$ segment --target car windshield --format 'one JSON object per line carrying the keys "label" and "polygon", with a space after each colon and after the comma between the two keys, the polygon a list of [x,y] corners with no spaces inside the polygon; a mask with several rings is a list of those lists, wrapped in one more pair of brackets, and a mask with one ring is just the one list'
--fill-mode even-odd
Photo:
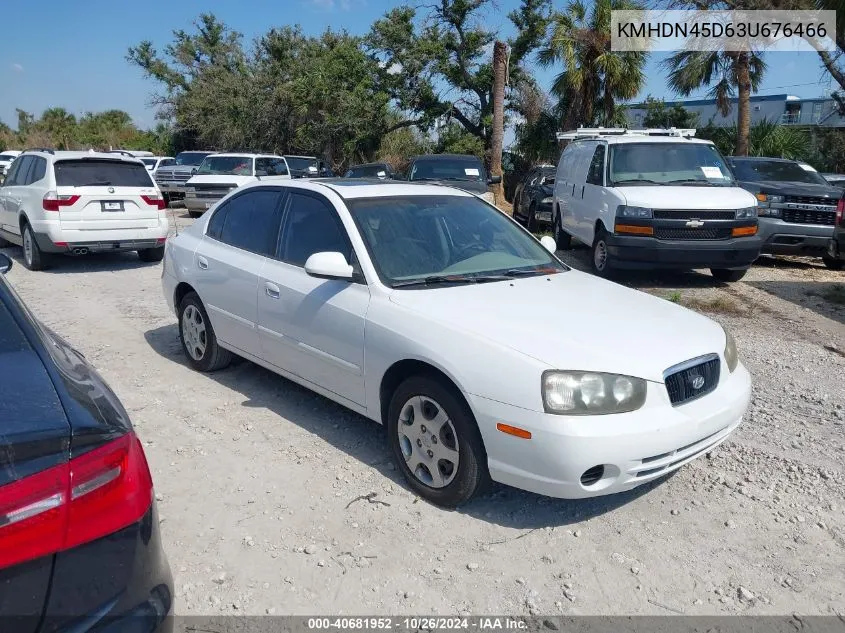
{"label": "car windshield", "polygon": [[208,156],[202,163],[197,171],[197,175],[230,175],[249,176],[253,174],[253,158],[246,156]]}
{"label": "car windshield", "polygon": [[731,172],[716,147],[710,144],[685,142],[669,143],[636,142],[612,144],[610,148],[610,158],[609,181],[612,186],[686,185],[717,186],[734,186],[734,181]]}
{"label": "car windshield", "polygon": [[0,161],[13,161],[16,157],[15,155],[7,154],[0,154]]}
{"label": "car windshield", "polygon": [[347,172],[346,177],[355,178],[371,178],[375,177],[379,178],[383,178],[387,177],[387,171],[385,165],[363,165],[359,166],[354,166]]}
{"label": "car windshield", "polygon": [[150,166],[155,166],[158,159],[154,158],[142,158],[141,160],[143,161],[145,165]]}
{"label": "car windshield", "polygon": [[311,167],[313,167],[315,171],[317,167],[317,160],[313,158],[302,157],[284,156],[290,169],[296,171],[304,171]]}
{"label": "car windshield", "polygon": [[347,204],[383,283],[395,287],[424,287],[438,283],[469,283],[504,280],[523,275],[552,274],[568,270],[538,242],[499,211],[475,197],[439,195],[435,196],[397,196],[347,200]]}
{"label": "car windshield", "polygon": [[209,155],[208,153],[188,152],[178,153],[175,159],[175,164],[185,166],[195,166],[200,165],[205,158]]}
{"label": "car windshield", "polygon": [[820,174],[807,165],[807,167],[797,162],[787,161],[743,160],[733,160],[733,166],[735,174],[738,180],[752,182],[766,181],[795,182],[819,184],[828,184]]}
{"label": "car windshield", "polygon": [[484,168],[480,160],[452,159],[442,157],[434,159],[417,159],[412,165],[409,177],[410,181],[431,180],[446,180],[480,182],[486,180]]}
{"label": "car windshield", "polygon": [[57,186],[83,187],[89,186],[146,187],[153,187],[149,173],[145,167],[139,163],[130,161],[99,159],[81,159],[77,160],[62,160],[55,163],[55,177]]}

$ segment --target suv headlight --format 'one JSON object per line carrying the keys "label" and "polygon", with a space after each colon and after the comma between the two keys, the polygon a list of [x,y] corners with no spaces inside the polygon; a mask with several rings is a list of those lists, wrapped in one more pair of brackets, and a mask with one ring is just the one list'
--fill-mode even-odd
{"label": "suv headlight", "polygon": [[645,380],[627,376],[606,373],[550,370],[543,373],[542,380],[542,393],[544,409],[547,413],[567,415],[599,415],[629,412],[640,408],[644,405],[647,388]]}
{"label": "suv headlight", "polygon": [[749,208],[736,209],[736,219],[755,219],[758,215],[758,211],[757,207],[747,207]]}
{"label": "suv headlight", "polygon": [[738,356],[735,341],[732,335],[723,327],[726,337],[726,346],[724,352],[725,361],[731,374],[736,368],[738,364]]}
{"label": "suv headlight", "polygon": [[632,206],[620,205],[617,209],[617,217],[636,218],[653,218],[653,212],[651,208],[647,208]]}
{"label": "suv headlight", "polygon": [[781,203],[784,201],[784,197],[781,195],[771,195],[764,193],[758,193],[754,195],[758,201],[758,206],[763,207],[767,207],[771,203]]}
{"label": "suv headlight", "polygon": [[553,203],[554,199],[553,197],[546,197],[541,200],[541,204],[546,205],[550,205]]}

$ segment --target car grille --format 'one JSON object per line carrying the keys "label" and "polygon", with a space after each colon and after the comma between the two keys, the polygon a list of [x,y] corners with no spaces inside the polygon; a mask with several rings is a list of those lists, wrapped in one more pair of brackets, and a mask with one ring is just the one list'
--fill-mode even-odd
{"label": "car grille", "polygon": [[783,221],[790,223],[828,225],[833,226],[835,223],[835,211],[814,211],[787,209],[782,209],[781,214]]}
{"label": "car grille", "polygon": [[801,204],[809,204],[835,207],[837,201],[833,199],[820,197],[800,196],[785,196],[784,200],[786,203]]}
{"label": "car grille", "polygon": [[726,427],[714,433],[695,442],[666,453],[655,455],[641,459],[639,464],[631,471],[636,479],[653,478],[663,473],[668,472],[693,459],[707,452],[726,438],[731,431],[731,427]]}
{"label": "car grille", "polygon": [[191,178],[192,174],[189,172],[185,173],[175,172],[161,172],[159,169],[155,176],[156,181],[178,181],[185,182]]}
{"label": "car grille", "polygon": [[654,235],[657,239],[668,240],[716,240],[727,239],[731,237],[731,228],[681,228],[655,227],[654,231]]}
{"label": "car grille", "polygon": [[713,354],[683,364],[676,370],[670,369],[668,374],[664,377],[666,388],[673,406],[680,405],[703,396],[713,391],[718,384],[720,373],[720,361],[718,355]]}
{"label": "car grille", "polygon": [[221,198],[228,194],[233,189],[237,188],[237,184],[216,184],[200,184],[192,185],[197,195],[204,198]]}
{"label": "car grille", "polygon": [[654,210],[653,213],[655,219],[680,219],[684,220],[695,219],[711,219],[728,220],[735,219],[735,210],[695,210],[669,209],[667,210]]}

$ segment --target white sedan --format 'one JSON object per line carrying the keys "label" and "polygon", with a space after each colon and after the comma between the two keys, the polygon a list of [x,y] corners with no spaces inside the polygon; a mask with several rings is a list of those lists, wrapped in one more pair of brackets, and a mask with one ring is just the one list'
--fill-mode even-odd
{"label": "white sedan", "polygon": [[257,183],[237,189],[167,245],[162,278],[164,296],[178,317],[181,340],[189,363],[200,372],[222,369],[236,353],[386,426],[394,458],[412,488],[424,498],[447,507],[465,502],[492,480],[558,498],[581,498],[624,491],[664,475],[720,444],[736,429],[749,403],[752,379],[739,361],[732,337],[712,320],[674,304],[568,268],[552,254],[548,237],[541,243],[503,213],[471,194],[448,187],[348,180]]}

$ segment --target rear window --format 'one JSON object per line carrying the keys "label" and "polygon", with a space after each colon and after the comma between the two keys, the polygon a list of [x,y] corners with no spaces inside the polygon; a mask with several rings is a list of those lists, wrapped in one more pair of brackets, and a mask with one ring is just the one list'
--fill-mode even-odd
{"label": "rear window", "polygon": [[414,181],[436,180],[465,181],[477,182],[486,180],[486,173],[480,160],[452,159],[446,157],[435,159],[419,159],[414,162],[411,169],[409,180]]}
{"label": "rear window", "polygon": [[55,162],[55,173],[57,186],[69,186],[73,187],[90,186],[152,187],[153,183],[145,166],[140,163],[108,160],[84,159],[82,160],[64,160]]}

